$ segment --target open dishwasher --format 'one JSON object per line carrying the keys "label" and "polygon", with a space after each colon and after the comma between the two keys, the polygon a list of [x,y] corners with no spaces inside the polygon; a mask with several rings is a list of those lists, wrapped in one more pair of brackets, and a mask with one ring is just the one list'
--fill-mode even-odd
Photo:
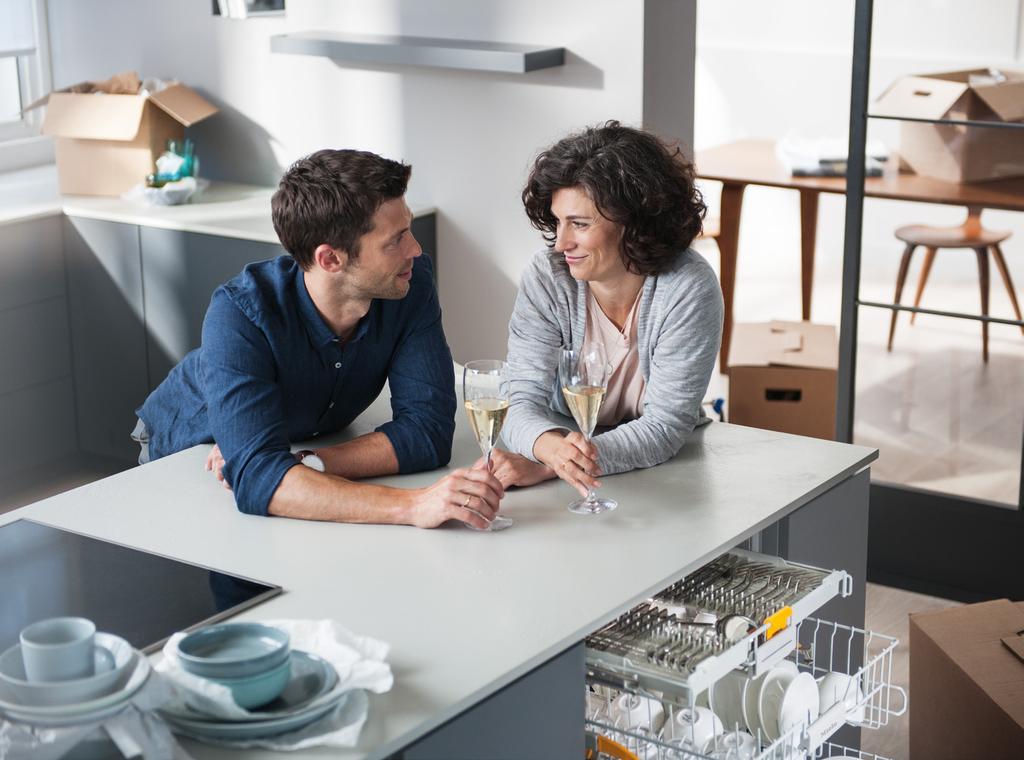
{"label": "open dishwasher", "polygon": [[906,692],[892,684],[892,654],[898,641],[887,636],[813,617],[832,598],[849,596],[853,579],[843,570],[825,570],[739,549],[724,554],[593,633],[586,641],[588,758],[598,760],[607,757],[644,760],[785,760],[809,757],[848,757],[876,760],[876,755],[846,748],[829,740],[844,724],[876,729],[907,710]]}

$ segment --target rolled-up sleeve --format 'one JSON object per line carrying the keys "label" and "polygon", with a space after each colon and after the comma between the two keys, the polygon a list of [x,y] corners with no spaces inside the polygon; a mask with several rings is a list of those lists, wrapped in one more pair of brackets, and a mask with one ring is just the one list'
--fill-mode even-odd
{"label": "rolled-up sleeve", "polygon": [[413,272],[416,301],[409,304],[411,310],[407,327],[393,355],[388,374],[393,419],[375,429],[388,437],[396,454],[400,474],[425,471],[446,465],[450,461],[457,407],[453,361],[443,330],[441,311],[432,279],[432,271],[428,257],[419,258]]}
{"label": "rolled-up sleeve", "polygon": [[204,393],[211,432],[225,460],[223,473],[232,490],[239,510],[247,514],[266,515],[272,497],[287,470],[296,464],[290,453],[289,442],[284,423],[283,403],[272,352],[263,333],[231,299],[225,290],[219,289],[214,295],[203,326],[201,357]]}

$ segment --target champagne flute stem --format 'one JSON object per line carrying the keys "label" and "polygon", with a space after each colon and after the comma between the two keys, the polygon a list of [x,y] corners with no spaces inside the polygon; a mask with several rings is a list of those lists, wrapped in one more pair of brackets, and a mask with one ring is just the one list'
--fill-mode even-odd
{"label": "champagne flute stem", "polygon": [[[589,488],[588,493],[585,500],[586,503],[592,505],[597,501],[596,490],[593,488]],[[588,444],[591,440],[592,432],[584,435],[584,437]]]}

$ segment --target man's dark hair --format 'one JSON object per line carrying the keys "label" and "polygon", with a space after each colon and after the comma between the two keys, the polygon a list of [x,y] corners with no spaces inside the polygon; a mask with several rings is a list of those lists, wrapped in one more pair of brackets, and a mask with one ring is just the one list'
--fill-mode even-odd
{"label": "man's dark hair", "polygon": [[608,121],[603,126],[591,127],[562,139],[537,157],[521,196],[526,212],[534,227],[541,231],[549,247],[555,244],[557,221],[551,209],[553,193],[564,188],[581,188],[594,203],[602,216],[623,226],[624,263],[628,271],[644,276],[660,274],[668,269],[675,257],[688,248],[701,231],[706,209],[702,195],[696,187],[694,166],[682,153],[677,144],[667,144],[648,132],[623,126],[617,121]]}
{"label": "man's dark hair", "polygon": [[411,170],[409,165],[387,159],[367,151],[325,149],[298,160],[285,172],[271,201],[274,228],[283,246],[305,271],[314,264],[314,250],[322,243],[343,251],[351,257],[358,257],[359,239],[372,229],[372,217],[384,202],[401,197],[405,194]]}

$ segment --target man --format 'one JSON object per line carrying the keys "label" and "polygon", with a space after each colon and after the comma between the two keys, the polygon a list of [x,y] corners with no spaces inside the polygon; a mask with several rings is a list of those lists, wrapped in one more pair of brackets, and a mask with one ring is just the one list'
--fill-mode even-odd
{"label": "man", "polygon": [[[136,412],[140,420],[133,435],[142,447],[141,463],[205,442],[217,442],[206,463],[233,491],[238,508],[245,513],[320,520],[407,524],[431,528],[453,518],[483,529],[498,510],[503,487],[486,469],[457,470],[426,489],[406,490],[359,483],[359,478],[432,469],[446,464],[450,457],[456,406],[452,361],[443,330],[430,264],[410,231],[411,215],[404,198],[411,167],[367,152],[325,149],[296,162],[285,174],[271,202],[274,228],[289,255],[251,265],[214,292],[203,326],[201,347],[189,353]],[[377,397],[386,379],[390,385],[393,420],[352,441],[292,456],[289,443],[346,428]]]}

